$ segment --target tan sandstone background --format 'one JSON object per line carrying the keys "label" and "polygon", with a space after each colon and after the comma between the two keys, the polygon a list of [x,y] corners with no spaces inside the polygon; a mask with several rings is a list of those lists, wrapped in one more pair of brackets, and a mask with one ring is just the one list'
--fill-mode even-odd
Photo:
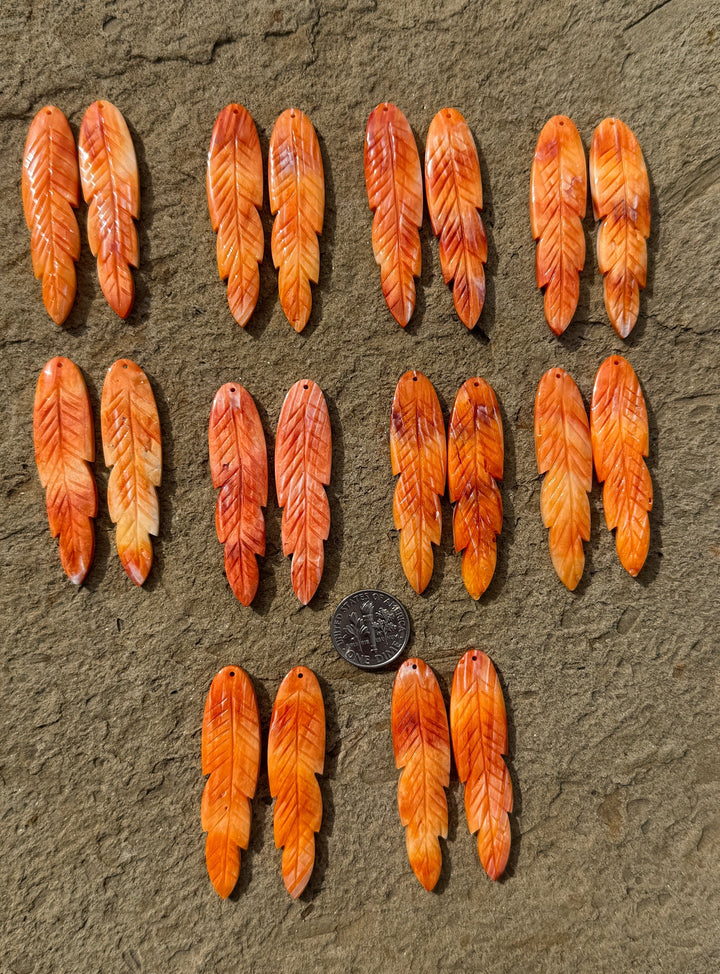
{"label": "tan sandstone background", "polygon": [[[720,17],[710,0],[498,1],[357,0],[38,2],[0,3],[1,462],[2,651],[0,655],[0,969],[8,974],[279,971],[715,971],[720,965],[717,662],[720,485],[718,481],[720,156]],[[470,645],[487,649],[503,677],[510,722],[510,766],[516,794],[511,865],[498,885],[485,877],[465,823],[461,788],[453,771],[443,875],[435,894],[425,894],[410,872],[397,813],[389,715],[393,671],[366,675],[340,661],[328,640],[330,613],[343,596],[368,585],[400,596],[413,620],[410,650],[434,666],[446,695],[459,654]],[[64,578],[48,527],[32,452],[32,401],[38,371],[56,353],[72,357],[87,378],[97,422],[103,373],[118,356],[137,360],[151,379],[163,424],[162,522],[151,579],[138,591],[120,569],[104,498],[107,472],[95,463],[101,498],[96,558],[86,586],[78,591]],[[299,902],[291,902],[281,883],[266,773],[260,775],[251,840],[235,895],[221,903],[206,878],[200,822],[200,729],[205,696],[214,672],[227,663],[242,665],[255,681],[265,736],[274,692],[290,666],[303,662],[321,678],[329,722],[324,819],[312,883]],[[227,587],[214,528],[206,429],[212,395],[226,380],[242,381],[258,403],[270,449],[284,393],[304,375],[321,383],[333,425],[332,528],[323,583],[309,609],[293,598],[280,546],[280,513],[271,492],[259,598],[244,610]],[[571,114],[588,149],[594,126],[609,113],[623,117],[640,139],[653,187],[648,280],[637,328],[624,344],[607,324],[594,254],[594,223],[586,219],[588,251],[577,318],[561,341],[544,324],[527,209],[530,164],[539,128],[556,112]],[[575,594],[567,593],[553,574],[540,515],[531,419],[536,383],[554,363],[570,370],[588,403],[596,368],[612,352],[626,353],[641,380],[649,409],[655,505],[650,556],[637,582],[620,569],[595,484],[585,578]],[[385,309],[371,247],[361,150],[368,112],[381,100],[395,100],[413,125],[421,153],[434,112],[449,104],[464,112],[480,150],[489,243],[488,298],[479,329],[470,335],[455,317],[426,215],[417,312],[404,333]],[[467,597],[452,546],[449,503],[432,586],[418,598],[401,573],[393,524],[387,420],[395,382],[412,366],[430,376],[447,416],[462,380],[479,373],[497,390],[505,427],[504,523],[496,579],[479,604]],[[256,120],[265,159],[273,121],[289,105],[308,113],[320,137],[328,192],[321,275],[309,328],[298,337],[282,316],[269,251],[270,208],[262,209],[267,243],[259,308],[246,332],[233,322],[219,281],[205,195],[205,156],[215,116],[231,100],[242,101]],[[137,302],[127,323],[110,313],[99,290],[80,207],[83,242],[77,302],[65,331],[46,316],[32,271],[20,195],[21,152],[33,113],[50,101],[66,112],[76,135],[86,106],[101,96],[117,104],[129,122],[139,162],[142,198]]]}

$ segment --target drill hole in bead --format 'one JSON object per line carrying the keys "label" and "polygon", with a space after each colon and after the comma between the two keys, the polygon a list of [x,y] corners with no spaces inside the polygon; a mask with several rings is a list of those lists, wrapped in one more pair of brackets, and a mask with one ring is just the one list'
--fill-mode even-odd
{"label": "drill hole in bead", "polygon": [[309,387],[309,386],[307,383],[303,385],[303,387],[306,391]]}
{"label": "drill hole in bead", "polygon": [[230,677],[234,677],[236,672],[231,670],[229,674]]}
{"label": "drill hole in bead", "polygon": [[475,655],[473,655],[472,658],[473,661],[477,661],[477,656]]}
{"label": "drill hole in bead", "polygon": [[303,677],[303,673],[301,672],[299,673],[298,674],[298,679],[301,679]]}
{"label": "drill hole in bead", "polygon": [[416,664],[412,664],[412,668],[413,670],[417,670],[417,666]]}
{"label": "drill hole in bead", "polygon": [[234,386],[231,386],[230,388],[230,392],[234,393],[236,390]]}

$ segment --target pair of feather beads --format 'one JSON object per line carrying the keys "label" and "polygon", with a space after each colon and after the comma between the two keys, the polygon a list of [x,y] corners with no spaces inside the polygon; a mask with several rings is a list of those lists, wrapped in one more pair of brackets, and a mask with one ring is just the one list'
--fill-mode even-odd
{"label": "pair of feather beads", "polygon": [[478,851],[483,867],[492,880],[497,880],[505,869],[510,851],[511,835],[508,814],[513,807],[512,784],[503,756],[507,753],[507,723],[503,694],[496,672],[488,656],[477,650],[469,650],[458,663],[453,678],[450,709],[450,732],[442,694],[432,669],[419,658],[407,659],[399,669],[393,686],[391,720],[396,767],[402,771],[398,785],[398,806],[401,822],[406,828],[406,848],[413,872],[426,890],[433,890],[443,867],[439,838],[447,838],[448,809],[445,791],[449,784],[451,736],[459,778],[465,785],[465,804],[469,832],[478,834]]}
{"label": "pair of feather beads", "polygon": [[107,101],[97,101],[88,108],[82,120],[78,142],[79,166],[72,132],[64,114],[53,106],[45,106],[34,118],[27,137],[23,161],[22,190],[25,219],[31,234],[31,249],[34,274],[43,281],[43,300],[50,315],[59,326],[68,318],[77,290],[75,264],[80,254],[80,234],[73,208],[78,207],[80,183],[88,209],[88,238],[93,255],[97,257],[97,271],[102,290],[111,308],[122,318],[128,317],[134,298],[134,285],[129,265],[137,267],[139,262],[138,238],[133,220],[139,217],[139,176],[133,144],[126,122],[117,108]]}
{"label": "pair of feather beads", "polygon": [[[268,169],[268,183],[271,211],[275,216],[271,241],[274,266],[279,270],[279,290],[281,305],[288,320],[297,332],[302,331],[309,320],[312,304],[311,282],[318,283],[320,262],[318,235],[322,232],[325,201],[324,172],[318,139],[311,122],[302,111],[292,108],[282,113],[275,123],[270,141]],[[220,112],[213,130],[208,156],[206,187],[212,227],[217,234],[217,262],[220,279],[227,280],[228,305],[237,323],[244,327],[250,320],[259,296],[259,265],[263,258],[264,238],[259,212],[263,199],[262,155],[256,128],[252,118],[242,105],[231,103]]]}
{"label": "pair of feather beads", "polygon": [[[421,246],[419,232],[423,216],[423,191],[420,158],[411,128],[403,112],[392,103],[381,103],[372,111],[367,124],[364,151],[364,168],[369,207],[373,211],[372,242],[375,259],[380,267],[383,295],[393,316],[403,328],[408,324],[415,307],[415,278],[421,273]],[[454,281],[454,302],[458,316],[470,330],[477,323],[485,298],[484,264],[487,260],[487,240],[479,211],[482,207],[482,183],[476,147],[465,118],[455,109],[445,108],[436,114],[429,128],[425,156],[427,202],[434,233],[440,240],[440,257],[445,284]]]}
{"label": "pair of feather beads", "polygon": [[[48,362],[38,380],[34,402],[33,421],[35,455],[41,484],[46,490],[46,505],[52,537],[59,536],[61,562],[68,577],[78,586],[84,580],[92,562],[95,546],[93,519],[97,513],[97,491],[90,463],[94,462],[94,439],[92,413],[86,385],[79,369],[67,358],[57,357]],[[159,511],[156,489],[161,478],[161,440],[159,419],[152,390],[146,376],[135,363],[124,359],[116,362],[108,371],[103,386],[101,405],[101,428],[105,465],[112,468],[107,496],[110,518],[116,525],[117,550],[124,570],[137,585],[143,585],[152,564],[151,535],[158,535]]]}
{"label": "pair of feather beads", "polygon": [[[635,324],[639,313],[639,290],[645,286],[647,273],[646,239],[650,231],[650,197],[648,176],[640,147],[634,134],[620,119],[605,118],[594,131],[590,154],[590,184],[595,218],[602,220],[598,233],[597,252],[599,269],[604,276],[604,298],[609,319],[620,337],[627,338]],[[576,127],[568,117],[559,115],[550,119],[540,133],[531,170],[530,209],[532,233],[538,244],[536,251],[536,276],[538,288],[545,288],[545,316],[551,330],[559,336],[567,328],[576,310],[579,294],[579,276],[585,262],[585,244],[582,223],[586,210],[587,186],[584,148]]]}
{"label": "pair of feather beads", "polygon": [[[240,850],[248,849],[252,816],[251,802],[256,790],[260,767],[261,735],[256,696],[249,675],[238,666],[226,666],[213,679],[205,706],[202,731],[202,773],[209,776],[202,795],[201,824],[206,833],[206,865],[213,885],[222,899],[230,895],[240,874]],[[276,848],[283,848],[282,867],[283,880],[291,896],[296,899],[306,887],[314,866],[315,834],[321,828],[322,798],[316,775],[324,771],[325,735],[325,718],[322,694],[317,678],[308,668],[300,666],[290,671],[280,685],[273,707],[268,743],[268,771],[271,794],[275,798],[274,829]]]}
{"label": "pair of feather beads", "polygon": [[[213,402],[209,424],[209,456],[214,488],[219,489],[215,520],[218,539],[224,546],[225,569],[229,584],[239,601],[247,607],[256,595],[259,579],[257,557],[265,554],[265,527],[262,509],[268,502],[268,468],[265,438],[257,408],[250,394],[239,383],[227,383],[218,391]],[[325,488],[331,481],[332,441],[328,409],[320,387],[307,378],[294,384],[285,398],[278,423],[275,447],[275,477],[278,502],[283,511],[281,530],[284,556],[292,555],[291,575],[293,588],[299,600],[306,606],[319,586],[324,566],[324,544],[330,531],[330,510]]]}
{"label": "pair of feather beads", "polygon": [[454,505],[453,528],[455,550],[464,552],[462,562],[463,580],[470,595],[476,600],[487,589],[494,573],[496,562],[496,538],[502,529],[502,500],[497,482],[502,478],[504,454],[502,424],[498,403],[491,386],[479,376],[467,380],[457,394],[451,416],[446,447],[444,421],[437,395],[430,381],[419,371],[406,372],[396,387],[391,413],[390,438],[393,475],[399,475],[394,497],[394,522],[400,533],[400,555],[405,574],[415,591],[420,594],[431,580],[433,566],[432,544],[439,544],[441,536],[441,498],[445,490],[446,469],[451,501]]}
{"label": "pair of feather beads", "polygon": [[541,496],[541,511],[544,525],[550,529],[549,542],[552,561],[558,576],[568,589],[574,590],[582,577],[584,562],[583,541],[590,541],[590,510],[588,496],[592,486],[593,458],[599,482],[604,482],[603,500],[608,530],[616,529],[616,545],[621,564],[631,575],[636,576],[646,560],[650,536],[648,512],[652,507],[652,485],[644,459],[648,454],[649,435],[645,403],[637,377],[627,361],[616,354],[603,363],[595,378],[589,422],[578,387],[568,373],[557,367],[547,371],[539,383],[535,403],[535,441],[538,472],[545,475]]}

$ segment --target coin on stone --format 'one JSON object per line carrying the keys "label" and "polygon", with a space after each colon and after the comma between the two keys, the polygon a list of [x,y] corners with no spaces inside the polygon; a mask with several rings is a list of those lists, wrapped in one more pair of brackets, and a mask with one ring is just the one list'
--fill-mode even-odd
{"label": "coin on stone", "polygon": [[410,633],[410,621],[406,609],[396,598],[378,590],[362,590],[349,595],[342,601],[333,614],[331,622],[331,639],[339,655],[352,664],[363,669],[381,669],[400,657],[408,642]]}

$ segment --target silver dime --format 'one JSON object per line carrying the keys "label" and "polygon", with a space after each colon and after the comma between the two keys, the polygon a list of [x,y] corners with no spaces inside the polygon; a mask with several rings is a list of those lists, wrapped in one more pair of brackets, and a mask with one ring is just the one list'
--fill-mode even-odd
{"label": "silver dime", "polygon": [[332,642],[339,655],[352,664],[362,669],[380,669],[398,658],[407,645],[410,633],[410,621],[406,609],[396,598],[378,590],[362,590],[347,596],[333,613],[330,630]]}

